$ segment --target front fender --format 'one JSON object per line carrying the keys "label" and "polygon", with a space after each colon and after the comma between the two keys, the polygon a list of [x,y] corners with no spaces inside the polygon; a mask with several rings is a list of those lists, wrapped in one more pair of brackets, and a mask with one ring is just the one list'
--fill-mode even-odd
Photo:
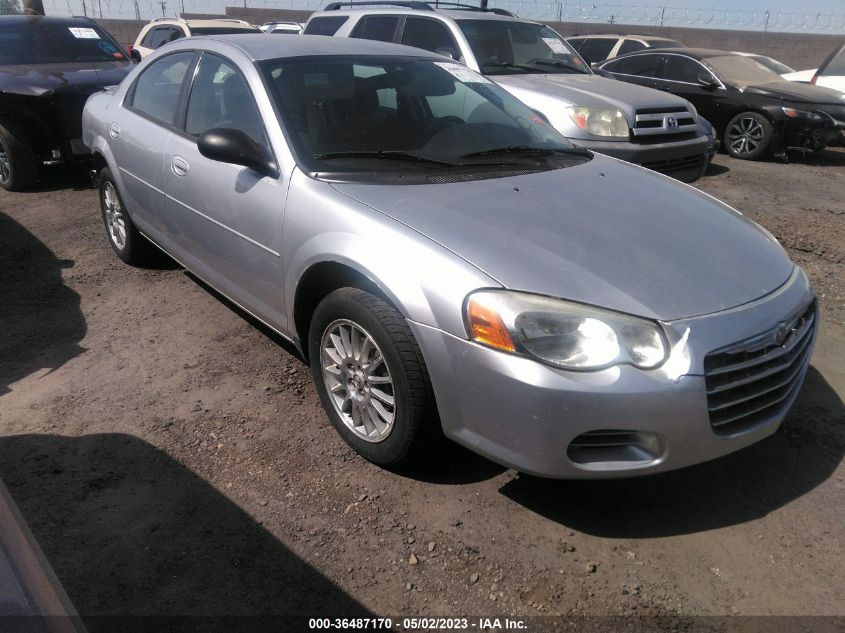
{"label": "front fender", "polygon": [[481,287],[501,287],[497,282],[458,256],[414,230],[332,188],[330,184],[312,179],[297,170],[293,176],[286,209],[283,252],[285,276],[284,291],[289,323],[294,323],[295,300],[299,283],[309,269],[318,263],[333,262],[349,267],[372,281],[406,318],[463,337],[465,333],[462,310],[463,302],[469,292]]}

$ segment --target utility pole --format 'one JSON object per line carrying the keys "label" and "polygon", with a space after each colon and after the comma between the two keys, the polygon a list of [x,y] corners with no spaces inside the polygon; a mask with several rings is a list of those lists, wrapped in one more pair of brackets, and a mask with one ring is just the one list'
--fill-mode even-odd
{"label": "utility pole", "polygon": [[165,13],[166,5],[166,0],[158,0],[159,5],[160,4],[162,12],[162,17],[166,17],[166,11]]}
{"label": "utility pole", "polygon": [[102,4],[102,0],[98,0],[98,4],[100,17],[101,20],[103,17]]}
{"label": "utility pole", "polygon": [[137,20],[141,20],[139,7],[138,3],[138,0],[133,0],[134,4],[135,14],[135,19]]}
{"label": "utility pole", "polygon": [[557,5],[557,22],[561,22],[562,14],[562,4],[560,0],[558,0]]}
{"label": "utility pole", "polygon": [[663,7],[661,11],[660,19],[659,21],[659,25],[662,27],[664,23],[665,7]]}
{"label": "utility pole", "polygon": [[615,22],[615,16],[613,15],[611,15],[609,20],[609,24],[614,24]]}
{"label": "utility pole", "polygon": [[768,32],[767,31],[770,15],[770,11],[766,9],[765,14],[764,32]]}
{"label": "utility pole", "polygon": [[182,17],[184,15],[185,11],[185,7],[184,0],[181,0],[181,13],[180,17]]}
{"label": "utility pole", "polygon": [[82,0],[83,15],[87,17],[87,9],[86,5],[85,0]]}

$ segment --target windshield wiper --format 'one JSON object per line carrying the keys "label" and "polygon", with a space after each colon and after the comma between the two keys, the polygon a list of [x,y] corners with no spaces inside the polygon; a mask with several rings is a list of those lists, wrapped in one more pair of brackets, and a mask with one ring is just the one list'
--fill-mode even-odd
{"label": "windshield wiper", "polygon": [[511,68],[534,73],[540,70],[535,67],[527,65],[518,64],[511,62],[499,62],[495,63],[485,63],[480,65],[484,67],[505,68]]}
{"label": "windshield wiper", "polygon": [[588,74],[588,71],[584,70],[560,60],[537,59],[530,61],[531,64],[551,66],[569,70],[583,74]]}
{"label": "windshield wiper", "polygon": [[461,159],[486,156],[516,154],[528,154],[536,156],[548,156],[557,153],[588,157],[591,155],[588,150],[576,147],[568,148],[537,148],[523,145],[521,146],[509,146],[474,152],[460,156]]}
{"label": "windshield wiper", "polygon": [[453,167],[456,165],[453,163],[431,159],[401,151],[344,151],[340,152],[331,152],[317,155],[313,158],[320,160],[333,159],[352,158],[379,159],[415,162],[422,162],[430,164]]}

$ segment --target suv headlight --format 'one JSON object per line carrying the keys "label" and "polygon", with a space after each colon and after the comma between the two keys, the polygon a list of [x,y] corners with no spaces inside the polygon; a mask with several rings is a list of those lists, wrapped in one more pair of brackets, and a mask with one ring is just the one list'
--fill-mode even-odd
{"label": "suv headlight", "polygon": [[627,121],[624,115],[618,108],[603,108],[580,106],[572,106],[565,109],[573,122],[581,129],[594,136],[629,138],[629,130]]}
{"label": "suv headlight", "polygon": [[569,370],[595,370],[622,364],[630,364],[643,369],[654,369],[666,361],[668,346],[664,332],[656,322],[568,301],[524,293],[498,290],[485,290],[469,294],[466,304],[466,321],[471,340],[501,350],[529,356],[548,364]]}
{"label": "suv headlight", "polygon": [[792,118],[805,119],[819,121],[824,120],[824,116],[816,112],[805,111],[797,110],[793,108],[786,107],[782,107],[782,110],[787,117]]}

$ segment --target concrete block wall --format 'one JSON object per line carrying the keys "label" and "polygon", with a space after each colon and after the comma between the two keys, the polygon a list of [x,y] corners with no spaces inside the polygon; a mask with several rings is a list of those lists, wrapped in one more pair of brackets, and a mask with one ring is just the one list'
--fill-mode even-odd
{"label": "concrete block wall", "polygon": [[[835,35],[804,33],[779,33],[751,31],[633,25],[577,23],[569,22],[549,22],[548,24],[564,36],[589,33],[612,33],[657,35],[677,40],[691,47],[713,48],[722,50],[752,52],[770,56],[798,70],[814,68],[837,46],[845,41],[845,35]],[[225,17],[244,20],[254,24],[260,24],[273,20],[289,20],[305,22],[311,12],[307,11],[259,8],[227,7]],[[138,33],[147,21],[104,19],[98,21],[123,45],[134,43]],[[198,19],[211,19],[224,16],[209,14],[187,14],[183,17]]]}

